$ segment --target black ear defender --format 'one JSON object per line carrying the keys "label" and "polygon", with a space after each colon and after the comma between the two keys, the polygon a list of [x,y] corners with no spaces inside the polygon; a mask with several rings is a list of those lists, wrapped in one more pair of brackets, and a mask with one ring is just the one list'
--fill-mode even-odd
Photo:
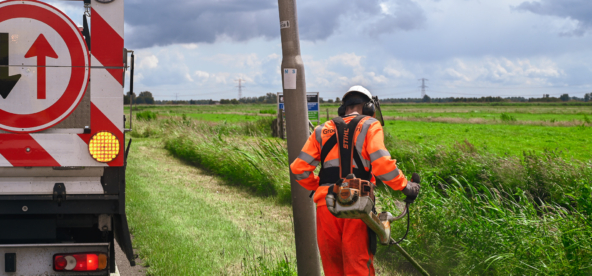
{"label": "black ear defender", "polygon": [[[374,102],[375,102],[374,99],[370,99],[370,101],[368,102],[363,106],[362,115],[373,116],[375,115],[376,110]],[[345,117],[346,108],[344,104],[341,104],[338,109],[338,115],[343,117],[344,115]]]}
{"label": "black ear defender", "polygon": [[374,115],[376,111],[374,103],[374,101],[372,100],[368,102],[363,106],[362,114],[365,115],[370,116],[374,116]]}
{"label": "black ear defender", "polygon": [[342,117],[346,115],[345,112],[346,112],[346,108],[344,104],[343,104],[339,106],[338,111],[338,116],[341,116]]}

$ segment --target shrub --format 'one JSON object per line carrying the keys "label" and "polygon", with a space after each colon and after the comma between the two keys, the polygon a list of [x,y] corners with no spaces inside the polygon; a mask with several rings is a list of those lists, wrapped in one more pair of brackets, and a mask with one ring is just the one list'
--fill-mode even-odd
{"label": "shrub", "polygon": [[136,119],[138,120],[149,121],[154,120],[157,118],[157,114],[151,111],[144,111],[136,113]]}
{"label": "shrub", "polygon": [[512,122],[516,121],[516,118],[513,116],[505,113],[501,113],[501,121],[506,122]]}

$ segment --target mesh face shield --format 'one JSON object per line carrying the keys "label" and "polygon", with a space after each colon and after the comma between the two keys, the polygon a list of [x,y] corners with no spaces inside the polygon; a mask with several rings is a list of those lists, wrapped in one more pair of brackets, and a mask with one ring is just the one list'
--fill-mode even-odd
{"label": "mesh face shield", "polygon": [[377,120],[381,123],[381,126],[384,126],[384,121],[380,106],[380,104],[377,96],[373,96],[375,97],[372,97],[372,101],[375,107],[375,116]]}

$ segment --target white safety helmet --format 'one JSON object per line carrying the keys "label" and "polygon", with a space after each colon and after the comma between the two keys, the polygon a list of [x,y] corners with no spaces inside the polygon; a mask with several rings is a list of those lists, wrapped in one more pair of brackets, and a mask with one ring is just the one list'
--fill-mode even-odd
{"label": "white safety helmet", "polygon": [[358,92],[363,94],[368,97],[369,101],[370,100],[372,99],[372,95],[369,90],[364,87],[360,85],[356,85],[351,87],[350,87],[348,91],[343,95],[342,102],[347,96],[347,95],[351,93],[352,92]]}

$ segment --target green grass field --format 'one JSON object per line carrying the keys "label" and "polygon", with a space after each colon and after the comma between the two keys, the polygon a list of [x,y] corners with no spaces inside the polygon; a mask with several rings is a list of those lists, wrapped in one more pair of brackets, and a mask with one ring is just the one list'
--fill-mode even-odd
{"label": "green grass field", "polygon": [[479,124],[459,124],[404,121],[386,121],[385,130],[397,138],[419,144],[431,146],[442,145],[452,145],[465,140],[476,146],[478,150],[491,152],[503,155],[521,155],[523,151],[533,150],[538,152],[546,150],[556,150],[563,151],[563,156],[575,158],[583,161],[592,159],[592,127],[553,127],[525,125]]}
{"label": "green grass field", "polygon": [[[403,245],[432,275],[590,275],[592,271],[592,164],[590,139],[592,128],[586,124],[569,125],[525,124],[509,121],[469,123],[465,121],[436,122],[427,120],[387,120],[385,128],[387,148],[398,161],[399,168],[408,175],[415,171],[422,175],[422,193],[411,209],[411,231]],[[284,140],[269,137],[272,116],[260,116],[261,110],[269,110],[274,105],[199,106],[139,107],[143,120],[136,120],[131,135],[136,140],[128,168],[128,214],[135,242],[143,259],[149,264],[151,275],[234,274],[265,275],[293,275],[293,235],[290,217],[288,173]],[[376,260],[378,275],[414,275],[405,260],[390,248],[380,247]],[[440,108],[456,109],[451,114],[465,114],[464,110],[479,108],[496,109],[494,105],[390,105],[386,108],[408,109],[427,114]],[[396,212],[394,202],[402,199],[400,192],[383,190],[378,190],[378,209]],[[523,110],[512,114],[558,115],[549,113],[560,105],[510,105]],[[580,106],[566,105],[564,115],[582,116]],[[404,222],[393,225],[393,237],[404,234]],[[263,257],[269,247],[276,253],[267,259]],[[329,111],[336,114],[336,105]]]}
{"label": "green grass field", "polygon": [[[385,130],[400,139],[423,145],[433,146],[437,145],[452,146],[458,142],[467,141],[475,145],[478,149],[499,154],[521,155],[526,150],[541,152],[547,150],[559,150],[568,158],[572,157],[583,161],[592,159],[592,105],[538,104],[490,105],[476,104],[462,105],[440,104],[411,104],[407,105],[390,104],[383,106],[384,114],[387,118]],[[175,106],[137,106],[138,111],[146,110],[155,112],[161,117],[180,117],[185,116],[193,119],[214,122],[234,123],[248,121],[256,121],[262,118],[274,117],[273,114],[261,113],[273,109],[276,105],[266,104],[244,105],[211,105]],[[337,114],[337,105],[321,105],[321,123],[327,120],[327,109],[329,109],[329,118]],[[518,121],[505,122],[500,119],[502,113],[512,116]],[[561,126],[538,124],[536,123],[572,122]],[[432,118],[450,118],[459,120],[430,121]],[[473,123],[465,119],[480,118],[486,120]],[[521,124],[526,120],[530,124]]]}

